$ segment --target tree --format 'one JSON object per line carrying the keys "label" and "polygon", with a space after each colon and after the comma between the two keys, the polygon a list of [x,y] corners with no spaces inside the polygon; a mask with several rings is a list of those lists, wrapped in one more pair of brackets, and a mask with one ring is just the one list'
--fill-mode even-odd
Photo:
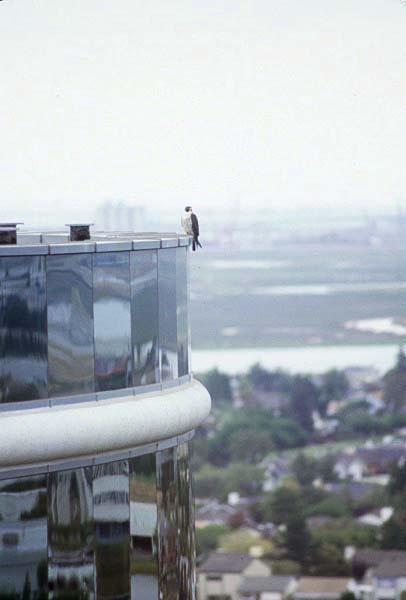
{"label": "tree", "polygon": [[332,454],[325,454],[320,460],[318,466],[318,475],[322,478],[323,482],[334,482],[338,480],[338,476],[334,469],[336,461],[336,457]]}
{"label": "tree", "polygon": [[312,556],[312,564],[311,571],[312,575],[323,576],[349,576],[351,571],[350,565],[345,561],[343,553],[334,544],[323,542],[322,543],[314,545]]}
{"label": "tree", "polygon": [[382,536],[381,547],[387,549],[397,549],[406,550],[406,492],[404,491],[396,496],[394,503],[394,512],[391,518],[387,521],[386,521],[382,527]]}
{"label": "tree", "polygon": [[218,541],[220,536],[228,532],[229,528],[225,525],[209,525],[202,528],[196,528],[196,536],[197,554],[198,556],[202,555],[214,550],[218,547]]}
{"label": "tree", "polygon": [[318,407],[319,391],[318,389],[309,377],[299,375],[294,378],[291,391],[291,400],[290,404],[293,418],[297,421],[304,430],[309,432],[313,432],[313,420],[312,416],[313,412]]}
{"label": "tree", "polygon": [[22,595],[22,600],[30,600],[31,596],[31,585],[30,578],[28,570],[27,572],[25,578],[23,590]]}
{"label": "tree", "polygon": [[213,404],[220,404],[224,402],[231,402],[232,398],[232,393],[229,376],[223,373],[221,373],[216,367],[206,372],[196,375],[196,378],[206,387],[209,392],[213,402]]}
{"label": "tree", "polygon": [[390,479],[388,486],[388,490],[391,496],[394,496],[405,491],[406,487],[406,461],[402,462],[399,464],[394,464],[391,470],[391,474]]}
{"label": "tree", "polygon": [[319,402],[319,409],[321,414],[325,415],[326,409],[329,402],[333,400],[340,400],[347,395],[349,388],[349,382],[344,372],[336,369],[331,369],[324,374],[322,380],[322,385]]}
{"label": "tree", "polygon": [[255,388],[267,392],[273,391],[282,392],[289,392],[290,390],[292,379],[291,375],[281,370],[271,371],[265,370],[259,363],[255,363],[250,369],[247,374],[247,378]]}
{"label": "tree", "polygon": [[303,497],[299,486],[289,486],[285,485],[278,488],[267,497],[264,502],[264,510],[266,518],[277,525],[285,524],[297,514],[303,512]]}
{"label": "tree", "polygon": [[346,591],[342,593],[340,597],[340,600],[356,600],[356,597],[354,593],[350,591]]}
{"label": "tree", "polygon": [[292,469],[293,473],[298,481],[302,486],[310,486],[314,480],[317,476],[317,461],[302,452],[297,454],[292,464]]}
{"label": "tree", "polygon": [[288,555],[291,560],[296,561],[302,564],[306,564],[309,560],[310,540],[310,534],[307,528],[305,518],[302,512],[300,511],[290,515],[286,523],[286,546]]}
{"label": "tree", "polygon": [[239,431],[234,431],[230,436],[228,444],[231,460],[236,461],[244,461],[251,464],[257,464],[267,454],[273,449],[273,442],[269,431],[259,431],[253,428],[248,429],[243,429]]}
{"label": "tree", "polygon": [[384,400],[389,409],[395,412],[399,412],[401,410],[406,408],[406,356],[404,353],[402,348],[400,348],[398,353],[397,360],[395,367],[386,373],[384,377]]}

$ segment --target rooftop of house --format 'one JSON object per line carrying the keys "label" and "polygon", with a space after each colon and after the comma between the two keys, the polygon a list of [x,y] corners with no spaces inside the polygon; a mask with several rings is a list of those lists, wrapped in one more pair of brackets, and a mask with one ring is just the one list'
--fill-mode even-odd
{"label": "rooftop of house", "polygon": [[339,482],[328,483],[325,487],[326,490],[336,493],[348,493],[352,500],[361,500],[380,489],[382,489],[380,485],[374,483],[364,482],[354,482],[350,481],[345,483]]}
{"label": "rooftop of house", "polygon": [[358,563],[362,563],[369,567],[376,567],[382,563],[386,562],[399,561],[406,561],[406,551],[396,550],[385,550],[365,549],[357,550],[353,558],[353,562]]}
{"label": "rooftop of house", "polygon": [[225,522],[231,517],[239,510],[227,504],[222,504],[212,501],[206,505],[196,509],[195,517],[196,521],[223,521]]}
{"label": "rooftop of house", "polygon": [[298,586],[295,592],[295,596],[309,594],[323,594],[323,596],[331,596],[345,592],[349,582],[349,578],[327,577],[304,577],[299,580]]}
{"label": "rooftop of house", "polygon": [[276,592],[284,593],[294,580],[295,578],[289,575],[285,576],[281,576],[273,575],[274,576],[262,577],[245,577],[240,585],[239,590],[240,593],[247,593]]}
{"label": "rooftop of house", "polygon": [[406,557],[398,557],[393,559],[385,560],[377,566],[373,574],[373,576],[379,579],[382,578],[393,578],[402,577],[406,578]]}
{"label": "rooftop of house", "polygon": [[255,559],[247,554],[225,553],[217,552],[210,554],[206,561],[200,566],[199,571],[201,573],[240,573]]}

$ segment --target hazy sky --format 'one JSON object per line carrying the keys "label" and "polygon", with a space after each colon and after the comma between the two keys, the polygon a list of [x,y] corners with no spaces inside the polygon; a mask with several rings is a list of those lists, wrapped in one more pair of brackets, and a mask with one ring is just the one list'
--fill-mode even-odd
{"label": "hazy sky", "polygon": [[39,217],[59,211],[76,221],[107,198],[158,205],[178,213],[185,203],[192,203],[198,213],[215,206],[274,209],[285,205],[290,210],[319,206],[374,212],[406,201],[406,4],[402,0],[4,0],[0,2],[0,192],[2,217],[24,219],[38,208]]}

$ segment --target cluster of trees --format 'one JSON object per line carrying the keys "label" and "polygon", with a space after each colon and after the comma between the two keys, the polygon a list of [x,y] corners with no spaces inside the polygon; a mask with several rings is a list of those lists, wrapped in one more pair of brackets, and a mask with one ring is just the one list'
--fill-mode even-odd
{"label": "cluster of trees", "polygon": [[[230,378],[216,369],[196,376],[209,390],[217,416],[217,423],[214,433],[207,437],[207,428],[203,427],[197,432],[196,451],[198,463],[202,464],[207,461],[215,466],[224,466],[232,462],[257,463],[271,451],[304,446],[313,434],[313,411],[324,414],[329,401],[334,398],[339,398],[348,391],[348,382],[344,373],[336,370],[329,371],[322,377],[320,385],[316,385],[310,377],[299,375],[294,376],[279,370],[272,372],[265,370],[258,364],[253,366],[245,376],[238,380],[239,394],[243,399],[245,406],[237,411],[231,409],[232,391]],[[262,408],[255,401],[256,393],[275,393],[281,396],[283,405],[276,415],[274,411]]]}
{"label": "cluster of trees", "polygon": [[[224,502],[229,492],[238,491],[245,496],[255,496],[260,499],[252,506],[251,517],[259,523],[270,522],[279,527],[269,550],[275,573],[298,572],[317,575],[349,575],[349,567],[342,557],[345,546],[395,548],[406,549],[406,463],[394,467],[388,488],[355,502],[345,486],[338,492],[327,492],[312,485],[317,478],[327,483],[336,481],[334,456],[327,454],[318,460],[300,450],[291,466],[292,476],[273,492],[263,493],[264,470],[260,467],[262,459],[271,452],[303,447],[317,438],[313,429],[314,410],[324,417],[329,400],[344,398],[350,389],[344,372],[332,370],[317,378],[289,374],[279,370],[270,372],[255,364],[244,377],[233,379],[215,369],[198,376],[210,392],[214,407],[214,418],[199,429],[195,439],[196,497],[214,497]],[[357,435],[381,434],[406,424],[406,356],[400,350],[396,365],[383,378],[385,409],[381,414],[369,415],[365,401],[353,402],[338,414],[339,426],[335,434],[337,439]],[[235,523],[198,530],[198,548],[200,552],[239,542],[233,529],[241,524],[237,518]],[[394,506],[394,516],[379,530],[356,523],[355,518],[369,510],[388,505]],[[263,409],[260,400],[272,393],[281,400],[277,410]],[[332,517],[316,529],[309,530],[307,523],[309,516]],[[243,407],[237,410],[232,407],[233,391],[243,402]]]}
{"label": "cluster of trees", "polygon": [[[245,375],[232,381],[229,376],[214,369],[196,376],[207,388],[211,395],[215,412],[219,415],[214,433],[206,442],[198,441],[197,446],[202,460],[218,466],[223,466],[236,461],[254,464],[273,450],[302,447],[315,437],[313,416],[316,410],[323,418],[330,401],[345,398],[349,390],[349,383],[343,371],[332,369],[316,379],[306,375],[292,375],[281,370],[269,371],[255,363]],[[382,414],[370,415],[366,401],[353,402],[336,415],[339,425],[335,433],[337,440],[360,435],[381,435],[401,426],[406,426],[406,355],[400,350],[394,367],[383,378],[385,409]],[[262,409],[259,398],[267,394],[277,396],[280,402],[277,410]],[[243,408],[237,411],[230,409],[233,397],[232,384],[238,387],[237,393],[243,402]],[[205,438],[205,427],[198,432],[198,436]]]}
{"label": "cluster of trees", "polygon": [[388,491],[390,498],[390,503],[394,510],[393,516],[383,525],[382,532],[382,547],[388,549],[397,549],[406,550],[406,460],[402,463],[393,465],[391,476],[388,486]]}

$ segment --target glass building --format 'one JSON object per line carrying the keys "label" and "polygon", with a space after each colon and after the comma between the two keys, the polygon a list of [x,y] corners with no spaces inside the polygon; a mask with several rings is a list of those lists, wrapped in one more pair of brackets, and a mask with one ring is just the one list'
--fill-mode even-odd
{"label": "glass building", "polygon": [[195,600],[195,551],[193,499],[190,466],[191,441],[194,430],[210,412],[210,395],[191,373],[188,292],[188,237],[171,234],[92,234],[89,238],[74,242],[72,233],[19,233],[13,243],[0,244],[0,599],[75,599]]}

